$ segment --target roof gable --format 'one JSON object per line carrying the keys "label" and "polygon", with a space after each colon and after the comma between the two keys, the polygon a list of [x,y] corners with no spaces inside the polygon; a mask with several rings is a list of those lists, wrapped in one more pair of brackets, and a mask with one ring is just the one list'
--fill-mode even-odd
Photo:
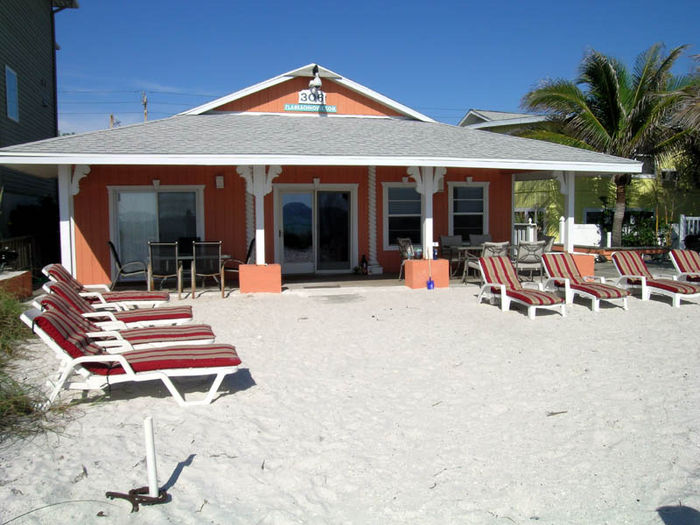
{"label": "roof gable", "polygon": [[333,114],[352,115],[402,117],[428,122],[435,122],[431,118],[323,67],[310,64],[275,77],[181,113],[185,115],[198,115],[211,112],[256,112],[292,114],[299,113],[298,93],[308,88],[308,81],[313,78],[314,67],[318,67],[319,76],[323,82],[321,90],[327,95],[326,106]]}

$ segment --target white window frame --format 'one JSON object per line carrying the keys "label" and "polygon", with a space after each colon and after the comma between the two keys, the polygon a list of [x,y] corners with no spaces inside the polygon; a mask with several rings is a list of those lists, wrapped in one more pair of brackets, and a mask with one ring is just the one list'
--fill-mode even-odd
{"label": "white window frame", "polygon": [[[417,186],[415,182],[382,182],[383,212],[383,250],[388,251],[398,251],[398,245],[389,245],[389,225],[389,199],[388,197],[389,189],[394,187],[403,188],[411,188],[415,190]],[[419,228],[421,239],[420,246],[422,246],[423,239],[422,238],[423,230],[422,226],[425,219],[425,211],[422,197],[419,193],[421,207],[420,220],[421,224]]]}
{"label": "white window frame", "polygon": [[[18,75],[16,71],[7,65],[5,67],[5,85],[6,107],[6,114],[9,119],[19,123],[19,88]],[[14,107],[11,107],[10,94],[10,87],[14,85],[15,102]],[[13,82],[9,82],[12,75]],[[14,109],[14,111],[10,110]]]}
{"label": "white window frame", "polygon": [[[156,188],[152,185],[130,185],[126,186],[107,186],[109,205],[109,221],[110,239],[115,245],[119,253],[121,253],[121,248],[119,244],[119,237],[117,229],[117,199],[119,193],[128,192],[151,192],[155,194],[169,192],[194,192],[196,200],[196,229],[197,235],[200,239],[205,240],[205,232],[204,193],[205,185],[162,185]],[[112,277],[116,276],[116,269],[112,260]]]}
{"label": "white window frame", "polygon": [[[481,214],[483,217],[483,234],[489,234],[489,182],[461,182],[453,181],[448,183],[448,235],[454,235],[454,209],[453,196],[455,187],[481,187],[483,192],[483,210]],[[471,213],[471,215],[477,215],[477,213]]]}

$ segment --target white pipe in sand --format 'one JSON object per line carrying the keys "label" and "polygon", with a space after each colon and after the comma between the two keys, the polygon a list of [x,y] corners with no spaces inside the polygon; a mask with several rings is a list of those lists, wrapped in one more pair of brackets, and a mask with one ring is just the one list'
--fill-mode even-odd
{"label": "white pipe in sand", "polygon": [[157,476],[155,450],[154,439],[153,421],[151,416],[147,416],[144,420],[145,439],[146,447],[146,459],[148,479],[149,497],[157,498],[159,494],[159,490],[157,482]]}

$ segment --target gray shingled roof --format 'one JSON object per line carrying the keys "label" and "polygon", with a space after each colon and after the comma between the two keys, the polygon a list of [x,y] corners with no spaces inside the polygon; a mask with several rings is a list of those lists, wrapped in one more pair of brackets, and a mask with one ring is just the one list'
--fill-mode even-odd
{"label": "gray shingled roof", "polygon": [[136,125],[44,140],[0,149],[0,164],[3,154],[52,155],[74,154],[95,155],[267,155],[411,158],[492,159],[619,164],[638,165],[635,161],[555,144],[436,123],[384,118],[342,117],[296,117],[285,115],[208,114],[204,115],[183,115]]}

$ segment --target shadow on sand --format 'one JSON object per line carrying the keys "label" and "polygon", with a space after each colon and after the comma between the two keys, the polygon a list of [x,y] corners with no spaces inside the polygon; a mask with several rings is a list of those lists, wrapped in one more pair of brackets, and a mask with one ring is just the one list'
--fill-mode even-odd
{"label": "shadow on sand", "polygon": [[665,506],[655,509],[663,521],[664,525],[700,525],[700,512],[690,507],[679,505],[677,506]]}

